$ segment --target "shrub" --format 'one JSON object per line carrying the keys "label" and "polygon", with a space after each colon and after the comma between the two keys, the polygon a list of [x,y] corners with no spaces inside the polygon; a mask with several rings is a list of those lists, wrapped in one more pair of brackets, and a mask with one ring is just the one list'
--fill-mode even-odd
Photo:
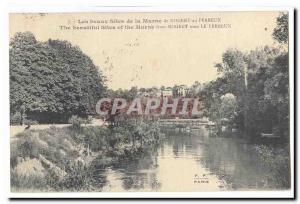
{"label": "shrub", "polygon": [[10,119],[10,124],[13,125],[20,125],[22,120],[22,117],[20,112],[17,112],[11,116]]}
{"label": "shrub", "polygon": [[91,124],[93,119],[91,116],[88,116],[87,119],[85,119],[84,123],[87,124]]}
{"label": "shrub", "polygon": [[39,122],[35,120],[25,119],[24,119],[23,123],[27,125],[35,125],[39,124]]}
{"label": "shrub", "polygon": [[73,127],[77,129],[78,129],[82,126],[80,125],[84,123],[84,119],[81,118],[75,115],[71,116],[71,118],[69,119],[69,123],[72,124]]}
{"label": "shrub", "polygon": [[290,169],[290,165],[289,152],[288,148],[275,148],[268,146],[264,145],[260,145],[255,147],[256,151],[258,152],[259,158],[262,162],[268,171],[267,174],[267,179],[272,182],[271,186],[276,186],[280,188],[289,188],[290,186],[290,179],[289,175]]}

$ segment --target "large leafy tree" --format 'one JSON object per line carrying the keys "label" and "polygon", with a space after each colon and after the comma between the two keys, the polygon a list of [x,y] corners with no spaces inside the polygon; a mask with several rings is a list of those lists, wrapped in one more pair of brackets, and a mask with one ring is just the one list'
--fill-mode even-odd
{"label": "large leafy tree", "polygon": [[288,109],[289,105],[288,54],[283,50],[266,46],[253,50],[248,53],[244,53],[237,50],[227,50],[223,55],[222,62],[216,65],[221,76],[216,80],[207,84],[201,93],[205,99],[206,105],[209,111],[211,118],[216,118],[214,114],[221,112],[221,96],[227,93],[232,93],[236,98],[236,111],[234,117],[231,117],[234,123],[250,137],[259,136],[260,133],[272,132],[281,136],[286,136],[288,132],[288,124],[289,118]]}
{"label": "large leafy tree", "polygon": [[275,40],[276,40],[280,43],[287,43],[288,41],[288,13],[281,13],[277,18],[277,25],[273,32],[273,36]]}
{"label": "large leafy tree", "polygon": [[72,115],[78,115],[85,116],[94,112],[95,103],[105,89],[103,78],[97,67],[93,63],[91,59],[78,48],[65,41],[51,40],[44,42],[38,42],[32,33],[27,32],[23,33],[16,33],[10,42],[10,97],[11,115],[21,112],[21,115],[26,114],[29,119],[36,120],[40,122],[64,122]]}
{"label": "large leafy tree", "polygon": [[273,32],[273,39],[277,41],[283,46],[275,47],[271,47],[267,46],[253,50],[249,52],[245,52],[235,49],[229,49],[223,54],[221,63],[215,64],[220,76],[215,80],[205,84],[201,90],[199,95],[203,100],[207,115],[217,122],[222,117],[222,96],[228,93],[232,93],[236,100],[236,104],[234,117],[230,117],[232,121],[239,129],[244,131],[248,137],[253,137],[258,136],[262,133],[268,133],[272,132],[282,137],[288,138],[289,126],[289,65],[287,48],[288,38],[288,14],[282,13],[277,19],[277,25]]}

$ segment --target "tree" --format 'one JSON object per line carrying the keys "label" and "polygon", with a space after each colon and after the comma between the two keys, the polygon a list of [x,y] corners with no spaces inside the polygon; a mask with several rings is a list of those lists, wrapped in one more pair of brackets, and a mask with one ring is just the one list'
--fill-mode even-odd
{"label": "tree", "polygon": [[[222,102],[218,98],[228,92],[236,96],[236,105],[234,117],[229,117],[231,123],[234,123],[250,137],[258,136],[262,132],[274,132],[275,129],[280,130],[275,132],[283,136],[288,126],[282,121],[287,121],[288,107],[288,59],[286,53],[276,48],[271,48],[267,46],[262,48],[258,48],[247,53],[243,53],[237,50],[229,50],[224,53],[222,62],[216,65],[221,76],[217,80],[206,85],[203,93],[211,99],[205,103],[210,105],[209,113],[217,110],[218,114],[209,114],[215,118],[223,116],[219,111],[218,107],[222,107]],[[213,92],[212,96],[207,94]]]}
{"label": "tree", "polygon": [[269,75],[268,79],[264,82],[264,100],[265,104],[268,104],[268,107],[273,107],[274,118],[276,119],[276,125],[274,128],[274,132],[281,136],[282,136],[288,139],[289,131],[289,118],[290,120],[289,113],[289,78],[288,57],[288,53],[283,53],[275,58],[274,65],[273,69],[269,70],[268,75]]}
{"label": "tree", "polygon": [[189,90],[191,96],[196,97],[198,96],[202,88],[202,84],[200,82],[196,81],[197,82],[193,82],[195,83],[191,86],[190,91]]}
{"label": "tree", "polygon": [[[282,46],[275,48],[266,46],[251,51],[247,53],[242,52],[236,49],[229,49],[223,54],[221,63],[215,64],[220,76],[215,80],[204,85],[200,92],[200,96],[203,100],[208,116],[213,119],[219,124],[221,123],[220,118],[223,118],[222,103],[221,97],[227,93],[231,93],[235,96],[236,104],[234,117],[229,117],[231,123],[233,123],[249,137],[253,138],[260,135],[260,133],[272,133],[287,138],[289,131],[289,69],[288,52]],[[282,43],[288,43],[288,14],[281,14],[277,19],[277,26],[274,30],[273,35],[274,39]]]}
{"label": "tree", "polygon": [[234,118],[236,106],[236,100],[234,95],[230,93],[226,93],[225,95],[221,96],[221,103],[220,110],[222,118],[228,119],[229,120]]}
{"label": "tree", "polygon": [[27,32],[23,33],[18,33],[11,39],[10,44],[10,97],[11,115],[21,111],[21,106],[26,110],[22,111],[27,115],[29,119],[36,120],[43,123],[54,122],[66,122],[71,115],[75,115],[86,116],[94,112],[94,108],[97,100],[105,89],[104,83],[104,79],[90,58],[83,53],[78,47],[73,47],[69,42],[56,40],[57,41],[38,42],[32,33]]}
{"label": "tree", "polygon": [[281,13],[277,18],[277,25],[274,29],[273,34],[273,38],[276,40],[280,43],[287,43],[288,41],[288,13]]}

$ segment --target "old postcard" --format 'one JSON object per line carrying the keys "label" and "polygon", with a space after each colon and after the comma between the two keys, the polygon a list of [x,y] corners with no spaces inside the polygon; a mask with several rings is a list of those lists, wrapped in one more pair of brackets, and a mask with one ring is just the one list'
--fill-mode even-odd
{"label": "old postcard", "polygon": [[[291,29],[293,29],[292,12],[284,10],[153,12],[80,12],[58,13],[9,13],[10,133],[10,187],[13,195],[52,195],[56,192],[65,193],[80,193],[93,197],[122,197],[136,191],[135,197],[149,191],[152,197],[163,197],[163,192],[190,193],[199,193],[200,197],[218,197],[220,192],[239,192],[246,197],[248,192],[257,192],[262,198],[264,194],[290,192],[293,188],[293,113],[293,67],[291,57],[293,53]],[[124,194],[106,194],[107,192]]]}

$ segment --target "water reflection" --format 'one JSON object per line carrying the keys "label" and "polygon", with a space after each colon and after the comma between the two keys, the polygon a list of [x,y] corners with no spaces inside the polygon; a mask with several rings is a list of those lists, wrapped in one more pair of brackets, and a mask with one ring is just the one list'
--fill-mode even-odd
{"label": "water reflection", "polygon": [[102,190],[105,191],[208,191],[231,190],[266,189],[270,188],[268,176],[268,170],[260,163],[252,144],[245,142],[245,140],[236,138],[225,138],[209,137],[206,130],[199,130],[195,132],[174,132],[166,131],[166,138],[159,146],[147,150],[140,158],[133,160],[124,160],[105,171],[106,183]]}

